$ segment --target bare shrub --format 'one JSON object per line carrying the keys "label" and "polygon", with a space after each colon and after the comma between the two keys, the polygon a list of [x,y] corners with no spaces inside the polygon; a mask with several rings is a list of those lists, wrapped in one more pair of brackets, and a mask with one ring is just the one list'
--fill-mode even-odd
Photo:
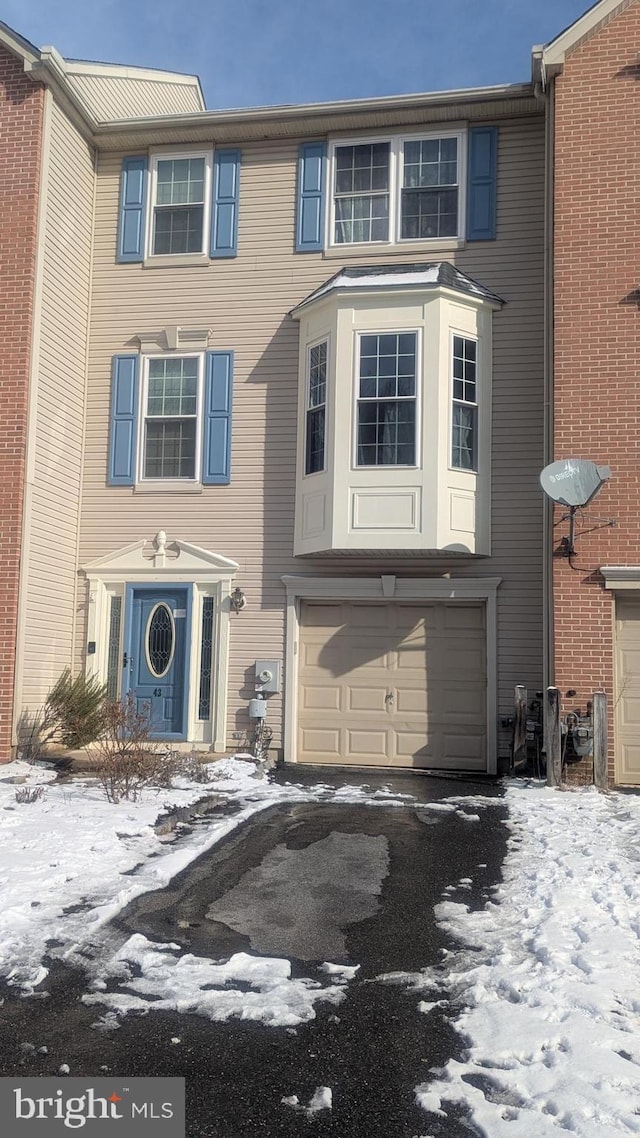
{"label": "bare shrub", "polygon": [[210,782],[211,780],[206,763],[202,762],[196,751],[182,756],[181,755],[179,761],[179,774],[192,782],[203,784]]}
{"label": "bare shrub", "polygon": [[21,787],[15,791],[15,801],[20,804],[32,803],[37,801],[44,796],[45,788],[40,784],[35,786],[25,786]]}
{"label": "bare shrub", "polygon": [[175,752],[167,750],[164,744],[150,739],[149,707],[139,708],[131,692],[123,701],[110,701],[105,704],[105,728],[97,744],[96,751],[98,759],[97,776],[108,800],[114,804],[123,799],[136,800],[144,788],[149,786],[168,787],[179,770],[179,758]]}

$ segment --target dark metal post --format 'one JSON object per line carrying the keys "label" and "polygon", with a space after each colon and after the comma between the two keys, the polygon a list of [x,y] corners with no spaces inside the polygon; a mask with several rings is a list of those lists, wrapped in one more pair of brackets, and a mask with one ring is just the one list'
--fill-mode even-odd
{"label": "dark metal post", "polygon": [[512,770],[518,763],[526,760],[526,725],[527,703],[527,688],[518,684],[515,689],[514,737],[513,735]]}
{"label": "dark metal post", "polygon": [[558,688],[548,687],[545,694],[544,715],[544,737],[546,753],[547,785],[558,788],[561,784],[562,766],[561,733],[560,728],[560,692]]}
{"label": "dark metal post", "polygon": [[593,694],[593,759],[594,781],[596,787],[603,789],[607,787],[608,718],[607,697],[605,691],[598,691]]}

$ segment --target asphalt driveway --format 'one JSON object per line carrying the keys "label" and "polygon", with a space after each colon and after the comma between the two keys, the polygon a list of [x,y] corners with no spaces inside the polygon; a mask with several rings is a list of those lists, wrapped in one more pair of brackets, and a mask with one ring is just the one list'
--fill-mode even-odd
{"label": "asphalt driveway", "polygon": [[[468,1137],[471,1125],[453,1109],[447,1119],[427,1115],[413,1104],[413,1088],[462,1048],[449,1020],[455,1010],[444,1006],[420,1013],[416,992],[377,980],[382,973],[415,971],[441,962],[443,948],[455,948],[434,921],[433,907],[446,896],[480,907],[499,878],[507,835],[502,804],[478,810],[476,796],[498,796],[494,784],[416,776],[391,776],[385,771],[378,781],[412,797],[404,806],[318,803],[271,807],[190,865],[167,889],[143,895],[121,914],[112,935],[123,940],[136,931],[155,941],[172,941],[195,955],[220,960],[238,951],[290,959],[294,975],[321,979],[322,961],[360,966],[339,1006],[317,1003],[315,1019],[294,1028],[279,1028],[235,1020],[216,1024],[200,1016],[150,1010],[145,1016],[127,1016],[116,1032],[95,1031],[96,1011],[79,1002],[87,984],[82,973],[55,965],[47,983],[48,999],[18,999],[7,993],[0,1050],[2,1074],[54,1074],[66,1062],[72,1074],[183,1075],[187,1080],[188,1138],[250,1138],[308,1134],[346,1138]],[[304,1105],[321,1085],[332,1088],[333,1108],[309,1115],[281,1101],[294,1095]],[[336,784],[336,771],[296,772],[277,777]],[[455,794],[460,800],[456,810],[440,811],[428,805]],[[347,772],[337,780],[375,784],[377,776]]]}

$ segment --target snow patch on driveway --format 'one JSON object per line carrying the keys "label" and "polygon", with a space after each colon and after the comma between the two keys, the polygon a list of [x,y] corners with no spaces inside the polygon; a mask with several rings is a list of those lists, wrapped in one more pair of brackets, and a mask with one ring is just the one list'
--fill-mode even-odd
{"label": "snow patch on driveway", "polygon": [[[589,789],[564,793],[524,784],[507,784],[506,796],[511,834],[503,881],[483,911],[473,912],[465,905],[447,899],[435,909],[438,921],[463,947],[446,953],[442,966],[403,978],[413,990],[432,996],[419,1006],[427,1014],[445,992],[451,1006],[464,1008],[453,1023],[467,1044],[461,1060],[451,1060],[427,1082],[416,1088],[417,1101],[427,1111],[446,1114],[447,1102],[464,1104],[481,1133],[496,1138],[550,1138],[562,1131],[584,1138],[640,1133],[640,796],[617,794],[603,795]],[[400,974],[385,979],[402,982]]]}
{"label": "snow patch on driveway", "polygon": [[[244,1020],[258,1021],[271,1026],[296,1026],[315,1017],[314,1004],[320,1000],[335,1005],[345,999],[344,987],[334,986],[324,987],[316,981],[304,978],[291,979],[291,963],[284,959],[252,956],[243,952],[233,954],[226,962],[218,963],[189,954],[178,955],[182,948],[177,944],[157,944],[140,934],[133,934],[110,962],[106,975],[119,978],[120,991],[96,990],[82,997],[84,1003],[106,1005],[113,1014],[121,1016],[129,1012],[145,1013],[151,1010],[175,1011],[181,1014],[199,1014],[219,1023],[234,1017]],[[93,987],[102,989],[105,981],[101,978]],[[104,1019],[95,1026],[106,1027]]]}

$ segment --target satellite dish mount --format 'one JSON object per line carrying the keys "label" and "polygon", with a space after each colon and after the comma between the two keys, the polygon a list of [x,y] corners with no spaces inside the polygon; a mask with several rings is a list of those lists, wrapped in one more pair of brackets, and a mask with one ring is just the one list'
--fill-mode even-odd
{"label": "satellite dish mount", "polygon": [[[577,459],[564,459],[550,464],[540,473],[540,482],[543,490],[554,502],[567,507],[569,512],[564,517],[569,519],[569,535],[563,539],[563,552],[570,557],[575,553],[575,519],[577,511],[583,509],[591,502],[603,485],[612,476],[609,466],[598,466],[589,460]],[[615,522],[609,519],[602,524],[613,526]]]}

